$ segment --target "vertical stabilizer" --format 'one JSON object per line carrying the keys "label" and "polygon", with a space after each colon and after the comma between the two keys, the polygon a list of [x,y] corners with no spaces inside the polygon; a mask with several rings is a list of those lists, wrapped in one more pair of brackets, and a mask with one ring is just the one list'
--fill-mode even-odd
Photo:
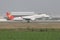
{"label": "vertical stabilizer", "polygon": [[13,20],[14,16],[9,13],[11,12],[7,12],[6,15],[9,20]]}

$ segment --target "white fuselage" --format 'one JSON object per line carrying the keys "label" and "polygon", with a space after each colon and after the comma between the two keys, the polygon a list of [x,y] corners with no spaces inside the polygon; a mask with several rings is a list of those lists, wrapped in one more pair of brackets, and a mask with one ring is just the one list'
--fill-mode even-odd
{"label": "white fuselage", "polygon": [[25,20],[23,19],[35,20],[37,18],[47,17],[51,17],[49,15],[43,14],[39,14],[41,15],[35,14],[37,15],[26,16],[20,17],[16,17],[12,20]]}
{"label": "white fuselage", "polygon": [[20,17],[16,17],[12,20],[22,20],[24,19]]}
{"label": "white fuselage", "polygon": [[37,18],[47,17],[51,17],[49,15],[43,14],[39,14],[41,15],[37,15],[27,16],[23,17],[23,19],[27,19],[34,20]]}

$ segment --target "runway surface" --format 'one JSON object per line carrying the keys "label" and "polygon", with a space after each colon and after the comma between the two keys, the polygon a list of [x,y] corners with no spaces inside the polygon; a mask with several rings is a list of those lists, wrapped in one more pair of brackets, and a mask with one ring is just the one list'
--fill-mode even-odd
{"label": "runway surface", "polygon": [[55,21],[51,20],[53,21],[46,20],[46,21],[41,20],[39,21],[32,21],[29,23],[26,22],[28,21],[3,21],[1,22],[0,20],[0,29],[10,29],[23,28],[59,28],[60,30],[60,21]]}
{"label": "runway surface", "polygon": [[[60,20],[33,20],[35,21],[30,21],[30,23],[33,22],[38,22],[36,23],[42,22],[40,23],[44,22],[42,23],[46,22],[44,23],[49,22],[60,22]],[[0,21],[1,22],[28,22],[25,20],[21,21],[23,20],[17,21],[8,20],[6,21]]]}

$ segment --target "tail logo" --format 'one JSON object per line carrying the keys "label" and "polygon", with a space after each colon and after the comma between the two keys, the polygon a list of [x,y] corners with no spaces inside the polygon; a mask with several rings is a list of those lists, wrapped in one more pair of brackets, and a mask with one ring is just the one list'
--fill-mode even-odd
{"label": "tail logo", "polygon": [[7,11],[6,15],[8,19],[13,20],[14,16],[13,16],[8,12]]}

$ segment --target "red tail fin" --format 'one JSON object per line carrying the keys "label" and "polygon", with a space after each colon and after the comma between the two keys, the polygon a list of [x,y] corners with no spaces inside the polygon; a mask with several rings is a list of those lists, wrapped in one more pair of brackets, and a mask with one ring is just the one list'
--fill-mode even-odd
{"label": "red tail fin", "polygon": [[14,16],[13,16],[8,12],[7,11],[6,15],[8,19],[13,20]]}

